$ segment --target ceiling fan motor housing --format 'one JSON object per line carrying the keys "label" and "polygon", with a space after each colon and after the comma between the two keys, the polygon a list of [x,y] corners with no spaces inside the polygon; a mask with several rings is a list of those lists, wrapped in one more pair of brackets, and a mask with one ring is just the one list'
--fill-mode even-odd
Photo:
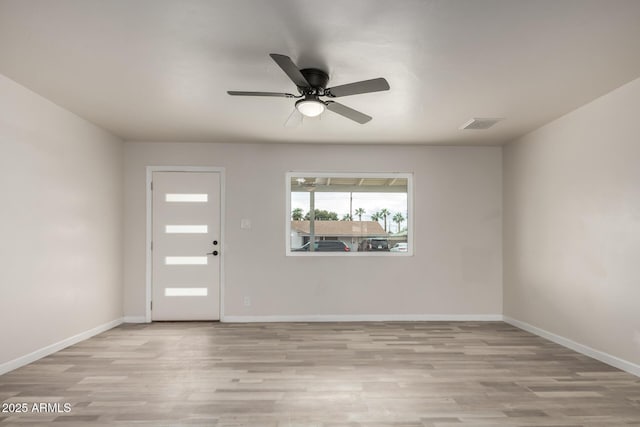
{"label": "ceiling fan motor housing", "polygon": [[[323,94],[329,80],[329,77],[327,73],[321,70],[312,68],[307,68],[305,69],[301,69],[300,72],[305,78],[313,89],[315,89],[321,95]],[[303,94],[305,88],[301,88]]]}

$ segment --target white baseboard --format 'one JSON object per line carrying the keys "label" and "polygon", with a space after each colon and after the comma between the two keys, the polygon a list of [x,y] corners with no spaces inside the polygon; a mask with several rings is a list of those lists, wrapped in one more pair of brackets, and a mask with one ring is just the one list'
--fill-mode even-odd
{"label": "white baseboard", "polygon": [[387,314],[381,315],[277,315],[255,316],[243,316],[225,315],[222,322],[235,323],[266,322],[350,322],[373,321],[502,321],[504,316],[496,314],[447,315],[429,314],[401,315]]}
{"label": "white baseboard", "polygon": [[521,321],[505,316],[503,321],[516,327],[544,338],[575,351],[637,376],[640,376],[640,365],[636,364],[576,342],[569,339]]}
{"label": "white baseboard", "polygon": [[123,318],[123,322],[126,323],[148,323],[145,316],[126,316]]}
{"label": "white baseboard", "polygon": [[119,318],[86,331],[70,337],[32,352],[28,354],[9,361],[4,363],[0,364],[0,375],[26,365],[65,348],[113,328],[123,323],[123,318]]}

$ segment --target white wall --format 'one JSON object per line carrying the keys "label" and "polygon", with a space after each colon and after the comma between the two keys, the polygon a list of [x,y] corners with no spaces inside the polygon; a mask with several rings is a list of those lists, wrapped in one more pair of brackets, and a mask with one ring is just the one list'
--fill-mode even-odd
{"label": "white wall", "polygon": [[122,284],[123,142],[117,138],[0,75],[0,356],[0,373],[15,366],[15,360],[37,350],[121,318],[123,302]]}
{"label": "white wall", "polygon": [[640,79],[628,84],[506,146],[504,152],[504,174],[505,238],[504,243],[505,287],[504,314],[593,349],[640,365],[640,134],[637,127],[640,114]]}
{"label": "white wall", "polygon": [[[215,144],[126,142],[125,147],[125,316],[145,316],[145,167],[163,165],[217,166],[226,168],[226,238],[223,255],[226,272],[225,315],[236,319],[243,316],[285,316],[306,317],[316,315],[500,315],[502,308],[502,228],[501,147],[335,146],[292,144]],[[415,172],[415,257],[375,257],[285,257],[285,173],[290,170]],[[242,217],[252,220],[252,230],[239,229]],[[252,305],[246,308],[242,302],[245,296],[250,296]]]}

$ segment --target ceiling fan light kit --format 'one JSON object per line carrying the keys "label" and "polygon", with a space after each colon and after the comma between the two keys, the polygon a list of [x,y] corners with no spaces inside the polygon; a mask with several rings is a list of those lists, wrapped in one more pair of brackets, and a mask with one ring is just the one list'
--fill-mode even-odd
{"label": "ceiling fan light kit", "polygon": [[389,90],[390,86],[384,78],[378,78],[342,85],[331,88],[326,88],[329,80],[328,74],[322,70],[311,68],[299,69],[288,56],[277,54],[270,54],[270,56],[292,81],[296,85],[299,95],[287,93],[267,92],[228,91],[228,95],[239,96],[261,96],[270,97],[303,98],[296,101],[295,108],[303,115],[307,117],[315,117],[320,115],[327,109],[342,116],[361,124],[367,123],[372,117],[334,101],[323,101],[320,97],[332,98],[381,91]]}
{"label": "ceiling fan light kit", "polygon": [[296,101],[295,106],[301,114],[307,117],[315,117],[321,115],[325,110],[325,104],[321,101],[313,97],[306,97],[303,99]]}

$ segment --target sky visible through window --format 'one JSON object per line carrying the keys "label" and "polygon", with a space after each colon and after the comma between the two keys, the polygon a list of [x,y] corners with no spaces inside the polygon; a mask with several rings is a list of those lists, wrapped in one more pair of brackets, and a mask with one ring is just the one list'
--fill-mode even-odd
{"label": "sky visible through window", "polygon": [[[353,197],[352,206],[353,211],[359,208],[363,208],[366,213],[362,216],[362,220],[370,220],[371,215],[385,208],[391,212],[391,216],[399,212],[407,219],[407,193],[377,193],[369,192],[365,193],[333,192],[315,192],[315,208],[321,210],[325,210],[337,213],[340,220],[345,215],[349,213],[350,205],[350,194]],[[309,211],[309,192],[291,192],[291,209],[301,208],[305,214]],[[352,219],[358,221],[358,216],[354,214]]]}

